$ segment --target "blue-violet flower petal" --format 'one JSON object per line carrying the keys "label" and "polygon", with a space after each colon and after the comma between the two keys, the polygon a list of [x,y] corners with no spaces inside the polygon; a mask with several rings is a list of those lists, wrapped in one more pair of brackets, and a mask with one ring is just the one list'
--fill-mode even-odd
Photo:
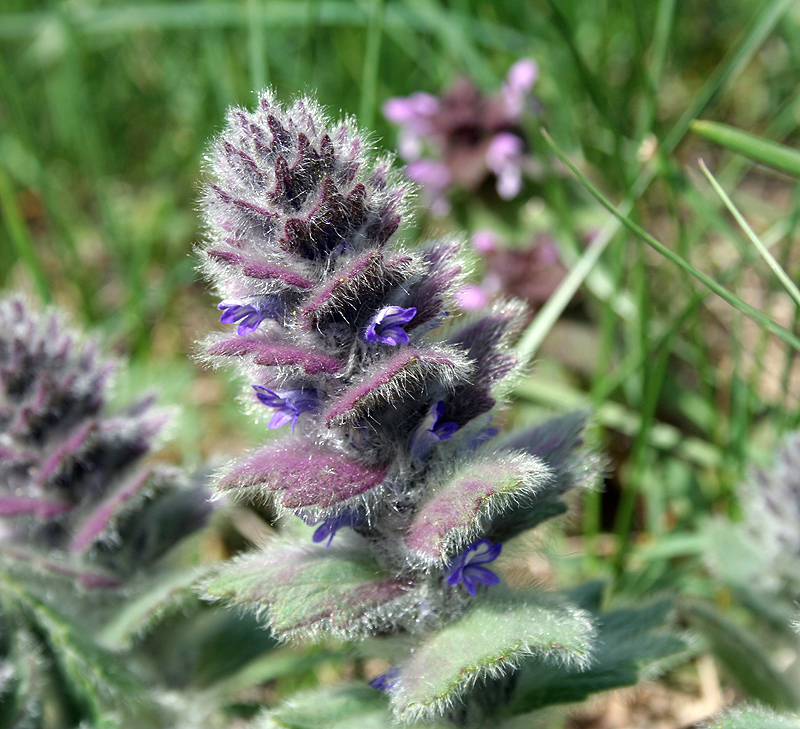
{"label": "blue-violet flower petal", "polygon": [[378,341],[393,346],[409,342],[409,337],[403,326],[413,319],[417,311],[415,307],[405,308],[398,306],[389,306],[382,309],[370,318],[364,336],[369,343]]}
{"label": "blue-violet flower petal", "polygon": [[269,429],[279,429],[291,421],[291,429],[293,434],[298,416],[303,412],[315,409],[318,403],[317,395],[315,391],[307,389],[293,389],[282,391],[275,391],[261,385],[253,385],[257,397],[263,404],[276,409],[268,425]]}
{"label": "blue-violet flower petal", "polygon": [[312,538],[315,543],[319,543],[327,539],[326,550],[330,547],[333,539],[339,529],[346,526],[351,527],[357,526],[363,522],[363,518],[357,513],[352,510],[348,509],[337,516],[324,520],[315,531]]}
{"label": "blue-violet flower petal", "polygon": [[368,685],[376,689],[385,693],[391,693],[397,683],[397,679],[399,676],[399,668],[393,667],[371,680]]}
{"label": "blue-violet flower petal", "polygon": [[263,296],[255,296],[244,299],[228,299],[221,302],[217,308],[223,311],[219,322],[226,323],[240,322],[236,334],[243,336],[256,330],[264,318],[273,318],[280,315],[282,308],[281,304],[271,297]]}
{"label": "blue-violet flower petal", "polygon": [[418,460],[424,459],[430,452],[434,445],[438,442],[451,439],[460,426],[453,422],[440,422],[445,410],[445,401],[439,401],[430,408],[425,417],[412,436],[409,448],[411,455]]}
{"label": "blue-violet flower petal", "polygon": [[446,581],[448,585],[454,586],[462,582],[471,596],[476,594],[478,584],[489,586],[498,584],[500,579],[496,574],[487,568],[480,566],[495,561],[502,551],[502,542],[494,543],[487,539],[479,539],[471,544],[451,565]]}

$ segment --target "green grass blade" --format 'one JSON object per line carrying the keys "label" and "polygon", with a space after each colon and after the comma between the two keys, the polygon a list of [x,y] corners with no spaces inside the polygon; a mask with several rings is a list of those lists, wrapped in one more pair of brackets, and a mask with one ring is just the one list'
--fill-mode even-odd
{"label": "green grass blade", "polygon": [[[538,313],[527,329],[517,345],[517,356],[521,362],[526,363],[533,358],[544,340],[601,256],[612,239],[618,228],[613,218],[598,234],[552,295]],[[623,215],[627,215],[632,207],[629,202],[620,207]]]}
{"label": "green grass blade", "polygon": [[798,306],[800,306],[800,290],[754,232],[738,209],[708,169],[703,160],[700,160],[699,164],[705,176],[758,251],[776,275],[786,290]]}
{"label": "green grass blade", "polygon": [[684,271],[695,278],[725,301],[800,352],[800,339],[740,298],[722,287],[714,280],[668,248],[614,207],[580,171],[554,142],[543,128],[542,133],[553,151],[569,168],[591,195],[625,226],[658,252]]}
{"label": "green grass blade", "polygon": [[726,58],[709,77],[664,141],[662,147],[667,154],[671,154],[680,142],[690,125],[702,112],[726,82],[744,67],[770,35],[786,11],[795,4],[797,0],[769,0],[758,15],[748,34],[727,54]]}
{"label": "green grass blade", "polygon": [[262,0],[247,0],[248,26],[248,50],[251,85],[253,89],[258,90],[266,88],[268,81],[264,18],[266,11]]}
{"label": "green grass blade", "polygon": [[715,122],[697,120],[691,123],[691,129],[711,141],[726,147],[755,161],[787,173],[796,177],[800,177],[800,151],[743,131],[729,125]]}
{"label": "green grass blade", "polygon": [[41,266],[24,221],[18,208],[11,183],[4,169],[0,166],[0,211],[5,222],[5,227],[18,256],[27,268],[38,294],[43,302],[49,303],[50,296],[47,278]]}
{"label": "green grass blade", "polygon": [[383,33],[384,15],[384,0],[372,0],[369,24],[367,34],[362,81],[360,110],[359,119],[361,124],[367,128],[372,128],[374,124],[379,74],[381,41]]}

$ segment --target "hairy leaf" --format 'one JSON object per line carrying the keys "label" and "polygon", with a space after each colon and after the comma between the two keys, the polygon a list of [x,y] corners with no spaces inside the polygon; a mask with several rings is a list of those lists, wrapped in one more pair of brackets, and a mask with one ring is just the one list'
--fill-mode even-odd
{"label": "hairy leaf", "polygon": [[703,725],[704,729],[800,729],[800,713],[777,713],[764,707],[746,707],[735,709],[715,718]]}
{"label": "hairy leaf", "polygon": [[433,348],[423,350],[407,349],[388,359],[380,362],[368,370],[363,378],[333,401],[323,416],[328,427],[357,424],[361,420],[369,418],[378,408],[395,407],[407,400],[418,397],[431,385],[446,387],[468,376],[470,366],[459,352]]}
{"label": "hairy leaf", "polygon": [[493,518],[515,508],[515,503],[524,496],[533,496],[543,489],[551,477],[551,472],[540,459],[523,454],[492,453],[464,464],[453,473],[448,473],[448,479],[433,487],[430,497],[423,503],[413,518],[404,540],[413,557],[426,563],[443,565],[486,531]]}
{"label": "hairy leaf", "polygon": [[[622,609],[596,616],[597,636],[591,662],[588,666],[578,667],[563,665],[554,666],[534,656],[524,661],[518,674],[514,695],[507,709],[511,714],[526,713],[551,705],[581,701],[593,693],[635,684],[646,667],[685,650],[685,644],[675,636],[656,630],[661,626],[670,607],[669,602],[663,601],[641,609]],[[595,602],[593,595],[588,594],[589,602]]]}
{"label": "hairy leaf", "polygon": [[282,540],[272,542],[261,549],[238,558],[220,567],[216,575],[205,583],[205,593],[209,598],[220,599],[260,609],[269,606],[268,621],[278,636],[320,639],[328,635],[346,638],[367,634],[385,625],[390,615],[395,621],[414,605],[411,580],[385,573],[371,557],[363,552],[334,547],[328,550]]}
{"label": "hairy leaf", "polygon": [[219,489],[246,497],[260,496],[265,498],[274,492],[284,507],[292,509],[315,506],[326,508],[360,495],[381,484],[388,470],[388,466],[375,466],[362,464],[341,453],[330,450],[299,438],[287,438],[270,444],[235,462],[218,484]]}
{"label": "hairy leaf", "polygon": [[426,639],[401,666],[397,681],[391,691],[392,704],[398,718],[412,721],[440,716],[477,683],[488,678],[501,676],[513,670],[528,656],[534,655],[547,659],[553,666],[568,665],[576,668],[589,666],[596,628],[589,613],[569,605],[548,600],[537,594],[504,592],[496,587],[485,600],[475,605],[469,612]]}
{"label": "hairy leaf", "polygon": [[363,684],[345,684],[332,688],[326,688],[297,694],[283,704],[263,714],[253,725],[254,729],[387,729],[391,720],[387,708],[386,696]]}

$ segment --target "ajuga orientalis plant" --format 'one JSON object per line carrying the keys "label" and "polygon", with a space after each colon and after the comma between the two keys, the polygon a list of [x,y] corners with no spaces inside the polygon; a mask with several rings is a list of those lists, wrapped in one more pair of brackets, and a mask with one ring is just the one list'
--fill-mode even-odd
{"label": "ajuga orientalis plant", "polygon": [[93,640],[101,626],[134,595],[144,593],[162,558],[173,545],[205,524],[210,510],[207,487],[176,469],[148,461],[167,416],[154,408],[152,395],[116,412],[109,406],[110,382],[118,363],[101,356],[96,342],[76,332],[57,311],[40,312],[20,297],[0,299],[0,707],[0,726],[68,727],[105,718],[103,726],[117,726],[106,710],[123,722],[123,706],[136,707],[126,726],[140,726],[130,719],[137,714],[143,725],[157,726],[155,715],[142,707],[142,691],[126,668]]}
{"label": "ajuga orientalis plant", "polygon": [[332,125],[312,100],[298,100],[285,109],[265,92],[253,112],[233,108],[210,156],[210,177],[202,199],[209,236],[202,250],[204,270],[219,294],[225,332],[208,337],[202,355],[214,366],[231,365],[241,373],[248,407],[276,436],[224,469],[217,482],[218,493],[271,505],[282,518],[279,536],[223,565],[205,585],[206,596],[257,610],[277,636],[289,640],[366,639],[392,666],[366,687],[348,687],[306,705],[341,710],[358,726],[359,709],[387,699],[395,718],[405,722],[449,721],[466,725],[560,701],[577,700],[592,691],[634,681],[640,658],[648,660],[676,646],[642,636],[663,618],[663,605],[636,619],[631,611],[598,618],[596,586],[569,596],[508,587],[499,577],[496,562],[508,540],[565,511],[564,493],[597,480],[598,458],[583,445],[584,413],[568,415],[504,437],[490,424],[502,391],[521,366],[509,348],[523,317],[521,305],[504,301],[476,316],[452,316],[452,299],[464,280],[458,240],[440,239],[412,248],[403,245],[398,234],[406,203],[406,184],[393,173],[388,159],[375,159],[364,136],[348,121]]}

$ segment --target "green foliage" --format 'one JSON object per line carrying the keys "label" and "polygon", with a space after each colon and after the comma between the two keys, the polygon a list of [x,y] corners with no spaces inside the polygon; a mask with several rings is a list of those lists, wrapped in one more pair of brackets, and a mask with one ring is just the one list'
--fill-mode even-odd
{"label": "green foliage", "polygon": [[502,678],[531,654],[544,663],[569,667],[578,671],[590,665],[596,638],[595,627],[589,614],[551,597],[533,593],[502,593],[498,588],[485,600],[465,615],[424,640],[400,666],[395,686],[391,690],[393,708],[398,716],[406,721],[429,720],[444,713],[459,700],[466,691],[490,678]]}
{"label": "green foliage", "polygon": [[281,637],[304,637],[316,639],[332,636],[347,638],[368,634],[386,624],[392,614],[396,620],[411,607],[409,592],[412,583],[385,572],[370,555],[362,550],[334,547],[329,550],[310,549],[305,542],[285,540],[277,541],[225,564],[204,586],[206,597],[236,604],[254,606],[262,611],[269,605],[268,617],[271,628]]}
{"label": "green foliage", "polygon": [[726,713],[704,725],[705,729],[797,729],[800,725],[800,717],[796,714],[780,714],[764,708],[741,708]]}
{"label": "green foliage", "polygon": [[509,711],[515,713],[526,713],[549,705],[581,701],[594,693],[636,684],[643,671],[651,671],[665,660],[672,659],[686,649],[685,643],[676,636],[660,629],[671,606],[667,600],[642,609],[621,609],[594,616],[597,633],[591,660],[587,666],[549,665],[546,661],[527,659],[523,665],[517,680]]}
{"label": "green foliage", "polygon": [[[6,573],[0,580],[0,619],[5,630],[9,631],[7,661],[16,676],[15,697],[9,706],[15,706],[18,717],[29,721],[44,705],[45,698],[53,695],[53,686],[59,699],[49,710],[51,717],[46,726],[66,726],[82,718],[111,727],[140,727],[160,725],[160,711],[134,676],[119,658],[95,645],[84,626],[67,619],[35,595],[16,579]],[[53,711],[61,718],[51,725]],[[21,658],[19,666],[10,662]]]}
{"label": "green foliage", "polygon": [[684,606],[684,610],[695,628],[708,641],[710,649],[719,659],[751,698],[777,708],[794,708],[800,705],[800,696],[797,691],[789,682],[773,665],[764,645],[751,634],[713,608],[703,604],[699,603]]}
{"label": "green foliage", "polygon": [[756,161],[787,173],[796,177],[800,177],[800,152],[790,147],[776,143],[753,134],[748,133],[725,124],[717,122],[696,120],[690,125],[693,131],[716,143]]}
{"label": "green foliage", "polygon": [[252,724],[252,729],[358,729],[384,729],[390,725],[390,715],[387,710],[386,696],[362,684],[344,684],[331,689],[324,689],[297,695],[284,705],[266,713]]}

